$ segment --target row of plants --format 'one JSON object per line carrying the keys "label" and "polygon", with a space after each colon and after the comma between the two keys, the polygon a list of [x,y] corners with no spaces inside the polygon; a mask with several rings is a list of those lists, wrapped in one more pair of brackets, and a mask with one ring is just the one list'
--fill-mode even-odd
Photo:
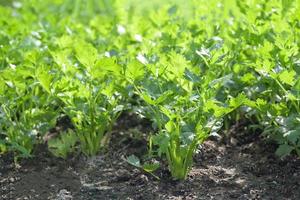
{"label": "row of plants", "polygon": [[[189,13],[181,7],[181,0],[174,6],[161,4],[161,9],[139,8],[138,1],[69,1],[56,0],[50,1],[29,0],[7,3],[0,6],[0,90],[0,153],[13,152],[16,159],[31,157],[37,144],[45,142],[43,138],[56,126],[59,119],[66,117],[71,120],[69,129],[61,131],[57,137],[47,139],[48,148],[54,155],[64,158],[78,150],[90,157],[106,149],[109,144],[113,126],[122,112],[133,112],[153,122],[153,133],[149,138],[149,156],[165,158],[172,176],[177,179],[185,179],[192,166],[193,156],[199,146],[211,135],[216,135],[241,118],[250,119],[249,129],[260,129],[265,137],[278,143],[277,155],[283,157],[295,152],[300,157],[300,70],[299,50],[300,40],[300,5],[298,1],[260,0],[251,1],[215,0],[208,2],[188,1],[191,8]],[[130,156],[128,162],[151,173],[159,166],[155,163],[141,165],[138,158]]]}

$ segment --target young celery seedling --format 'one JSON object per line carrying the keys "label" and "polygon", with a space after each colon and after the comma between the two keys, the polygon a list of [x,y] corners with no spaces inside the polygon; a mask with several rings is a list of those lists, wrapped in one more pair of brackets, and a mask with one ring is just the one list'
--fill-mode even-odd
{"label": "young celery seedling", "polygon": [[[112,127],[114,123],[122,111],[121,96],[117,91],[118,81],[121,71],[120,67],[113,58],[99,58],[97,50],[90,44],[80,39],[76,40],[73,46],[68,50],[57,51],[52,53],[54,58],[61,69],[60,70],[61,78],[56,82],[54,95],[65,103],[62,109],[65,113],[69,115],[75,128],[75,131],[79,139],[82,152],[88,156],[95,155],[101,148],[106,146],[109,140]],[[73,38],[69,38],[67,35],[58,40],[63,49],[64,42],[73,41]],[[74,51],[75,56],[73,60],[69,59],[70,54]],[[73,66],[72,62],[77,63],[77,68]]]}

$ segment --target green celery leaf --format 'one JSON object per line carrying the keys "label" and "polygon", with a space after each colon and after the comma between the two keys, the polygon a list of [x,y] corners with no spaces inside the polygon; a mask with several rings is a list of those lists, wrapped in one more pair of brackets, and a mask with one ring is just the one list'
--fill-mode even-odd
{"label": "green celery leaf", "polygon": [[139,158],[134,155],[130,155],[126,160],[128,163],[136,167],[141,168],[142,167],[140,162]]}
{"label": "green celery leaf", "polygon": [[132,61],[127,65],[125,74],[126,76],[127,77],[132,80],[135,80],[143,78],[145,73],[145,69],[144,65],[139,62],[135,60],[133,61]]}
{"label": "green celery leaf", "polygon": [[295,83],[295,78],[296,72],[292,70],[293,71],[289,71],[285,70],[283,72],[279,74],[279,77],[280,81],[281,81],[286,84],[293,86]]}
{"label": "green celery leaf", "polygon": [[282,157],[282,158],[288,155],[292,152],[294,148],[292,146],[285,144],[283,144],[279,146],[275,153],[280,157]]}
{"label": "green celery leaf", "polygon": [[95,49],[93,45],[86,42],[82,40],[79,40],[74,46],[76,54],[76,56],[80,63],[86,67],[91,74],[94,64],[95,64],[98,57],[98,54],[97,49]]}
{"label": "green celery leaf", "polygon": [[149,173],[150,173],[158,169],[160,165],[158,164],[160,163],[146,163],[142,165],[143,170]]}

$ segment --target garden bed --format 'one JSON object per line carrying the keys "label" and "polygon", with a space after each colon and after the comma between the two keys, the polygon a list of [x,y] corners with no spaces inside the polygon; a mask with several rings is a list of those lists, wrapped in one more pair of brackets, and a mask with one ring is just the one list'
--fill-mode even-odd
{"label": "garden bed", "polygon": [[152,176],[128,164],[123,158],[133,154],[141,157],[146,151],[143,140],[132,138],[133,132],[148,132],[147,123],[128,117],[119,121],[123,126],[119,125],[115,129],[108,153],[103,153],[88,159],[80,155],[74,156],[66,161],[54,157],[48,152],[46,147],[39,147],[34,158],[20,162],[20,166],[16,168],[10,155],[1,155],[0,161],[1,165],[0,172],[1,182],[0,195],[2,200],[17,199],[75,199],[91,200],[96,199],[265,199],[300,199],[300,159],[292,156],[283,160],[274,156],[274,146],[266,142],[254,134],[245,141],[241,140],[241,126],[231,130],[230,138],[218,140],[213,138],[203,144],[194,158],[194,164],[186,181],[173,181],[168,171],[164,166],[155,173],[161,180],[158,180]]}

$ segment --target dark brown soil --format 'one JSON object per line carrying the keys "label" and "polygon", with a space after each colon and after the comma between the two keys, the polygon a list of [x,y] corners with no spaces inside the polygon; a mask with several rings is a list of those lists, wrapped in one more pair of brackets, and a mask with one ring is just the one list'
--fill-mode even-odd
{"label": "dark brown soil", "polygon": [[147,151],[147,143],[142,139],[148,136],[141,134],[149,132],[150,126],[148,122],[137,120],[134,116],[121,117],[115,131],[108,151],[92,158],[87,159],[82,156],[75,156],[66,161],[55,158],[42,146],[37,149],[36,156],[32,159],[21,162],[19,168],[14,165],[11,155],[0,155],[0,199],[7,200],[11,199],[16,200],[35,199],[40,200],[52,199],[63,200],[72,199],[76,200],[121,199],[200,199],[250,199],[277,200],[300,199],[300,159],[292,156],[281,160],[274,156],[274,146],[263,141],[258,134],[241,136],[240,127],[235,128],[227,139],[220,141],[213,139],[206,141],[200,148],[194,159],[194,165],[186,181],[175,181],[171,179],[167,170],[163,167],[155,173],[161,179],[159,180],[129,165],[124,158],[132,154],[142,157]]}

